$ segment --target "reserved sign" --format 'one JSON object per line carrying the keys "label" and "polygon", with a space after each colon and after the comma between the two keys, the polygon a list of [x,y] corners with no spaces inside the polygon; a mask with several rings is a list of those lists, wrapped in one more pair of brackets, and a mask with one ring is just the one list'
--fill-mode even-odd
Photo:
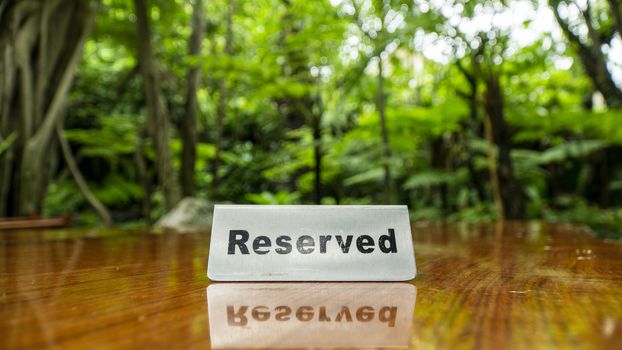
{"label": "reserved sign", "polygon": [[208,310],[211,344],[212,348],[350,348],[358,347],[373,348],[388,348],[408,347],[410,338],[417,290],[413,285],[404,283],[291,283],[277,284],[255,283],[235,284],[214,284],[207,287]]}
{"label": "reserved sign", "polygon": [[416,272],[415,260],[407,206],[287,206],[265,205],[215,205],[208,268],[208,278],[217,281],[397,281],[414,279]]}

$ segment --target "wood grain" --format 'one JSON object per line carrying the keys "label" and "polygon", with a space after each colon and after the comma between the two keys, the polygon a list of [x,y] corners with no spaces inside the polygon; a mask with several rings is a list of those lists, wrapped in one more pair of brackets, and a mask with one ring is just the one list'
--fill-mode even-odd
{"label": "wood grain", "polygon": [[[409,347],[415,349],[503,349],[575,348],[580,349],[622,349],[622,244],[598,240],[579,227],[561,224],[518,223],[492,224],[414,224],[413,230],[419,276],[412,282],[416,287],[416,302],[412,323],[406,328]],[[179,234],[132,230],[41,230],[0,232],[0,349],[62,348],[78,349],[143,348],[210,348],[210,320],[208,316],[206,267],[209,245],[209,232]],[[359,289],[343,285],[344,302],[361,300]],[[302,322],[298,332],[305,333],[305,326]],[[279,347],[276,339],[270,347]]]}

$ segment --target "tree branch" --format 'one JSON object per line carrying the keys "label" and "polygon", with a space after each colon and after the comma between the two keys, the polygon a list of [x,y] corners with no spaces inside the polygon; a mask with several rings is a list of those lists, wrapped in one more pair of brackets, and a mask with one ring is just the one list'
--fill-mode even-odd
{"label": "tree branch", "polygon": [[595,29],[593,25],[592,20],[590,1],[588,0],[586,3],[586,10],[580,10],[581,14],[585,21],[588,29],[588,34],[592,42],[593,46],[600,48],[601,46],[601,42],[599,34]]}
{"label": "tree branch", "polygon": [[553,13],[560,27],[569,40],[573,43],[577,45],[581,48],[585,49],[585,46],[577,35],[570,29],[569,25],[561,16],[559,12],[559,3],[556,1],[549,1],[553,10]]}
{"label": "tree branch", "polygon": [[51,100],[49,107],[45,113],[43,122],[35,134],[33,138],[45,145],[52,135],[54,126],[61,117],[61,109],[66,99],[67,94],[74,76],[82,51],[85,42],[92,28],[94,20],[94,14],[88,11],[87,15],[85,28],[81,33],[63,73],[59,84]]}
{"label": "tree branch", "polygon": [[616,28],[616,30],[621,37],[622,37],[622,10],[620,6],[620,1],[618,0],[609,0],[608,2],[610,7],[613,14],[613,17]]}
{"label": "tree branch", "polygon": [[56,127],[56,133],[62,150],[63,156],[72,175],[80,191],[88,202],[96,212],[106,227],[110,227],[112,224],[112,219],[107,209],[93,194],[90,190],[76,163],[67,140],[64,134],[61,124],[57,122]]}
{"label": "tree branch", "polygon": [[33,93],[33,78],[32,69],[30,65],[31,48],[36,38],[36,18],[30,17],[18,30],[15,35],[15,54],[16,62],[20,72],[20,98],[22,113],[21,121],[23,136],[26,140],[34,133],[34,113],[33,102],[34,98]]}

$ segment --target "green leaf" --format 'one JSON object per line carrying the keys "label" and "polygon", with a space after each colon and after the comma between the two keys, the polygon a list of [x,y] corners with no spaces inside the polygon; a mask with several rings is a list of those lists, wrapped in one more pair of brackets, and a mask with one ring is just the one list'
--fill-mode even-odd
{"label": "green leaf", "polygon": [[359,174],[350,177],[344,180],[344,185],[351,186],[357,184],[372,182],[379,182],[382,180],[384,172],[383,168],[374,168]]}
{"label": "green leaf", "polygon": [[432,170],[420,172],[408,178],[402,187],[406,189],[425,188],[449,183],[455,180],[455,175],[444,171]]}
{"label": "green leaf", "polygon": [[579,141],[568,141],[548,149],[542,153],[539,160],[540,164],[547,164],[561,162],[571,158],[583,158],[595,152],[603,149],[609,146],[607,142],[599,140],[581,140]]}

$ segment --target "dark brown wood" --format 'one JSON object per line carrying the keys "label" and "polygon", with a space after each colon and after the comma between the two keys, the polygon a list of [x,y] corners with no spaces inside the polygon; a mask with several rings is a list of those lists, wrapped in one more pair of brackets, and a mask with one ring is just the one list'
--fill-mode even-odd
{"label": "dark brown wood", "polygon": [[46,228],[62,228],[70,226],[71,222],[71,215],[63,215],[63,216],[51,218],[28,217],[12,218],[0,218],[0,230],[21,229]]}
{"label": "dark brown wood", "polygon": [[[548,349],[552,348],[591,349],[621,349],[622,343],[622,244],[595,239],[585,228],[563,224],[517,223],[492,224],[414,224],[413,231],[419,276],[412,282],[416,287],[416,301],[412,326],[406,328],[410,349],[459,349],[463,348],[504,349]],[[210,348],[210,333],[206,289],[210,283],[205,276],[210,237],[208,232],[180,234],[132,230],[33,230],[0,232],[0,349],[61,348],[65,349],[156,348]],[[362,296],[343,290],[349,301]],[[279,347],[276,340],[270,347]],[[304,335],[304,323],[299,330]]]}

